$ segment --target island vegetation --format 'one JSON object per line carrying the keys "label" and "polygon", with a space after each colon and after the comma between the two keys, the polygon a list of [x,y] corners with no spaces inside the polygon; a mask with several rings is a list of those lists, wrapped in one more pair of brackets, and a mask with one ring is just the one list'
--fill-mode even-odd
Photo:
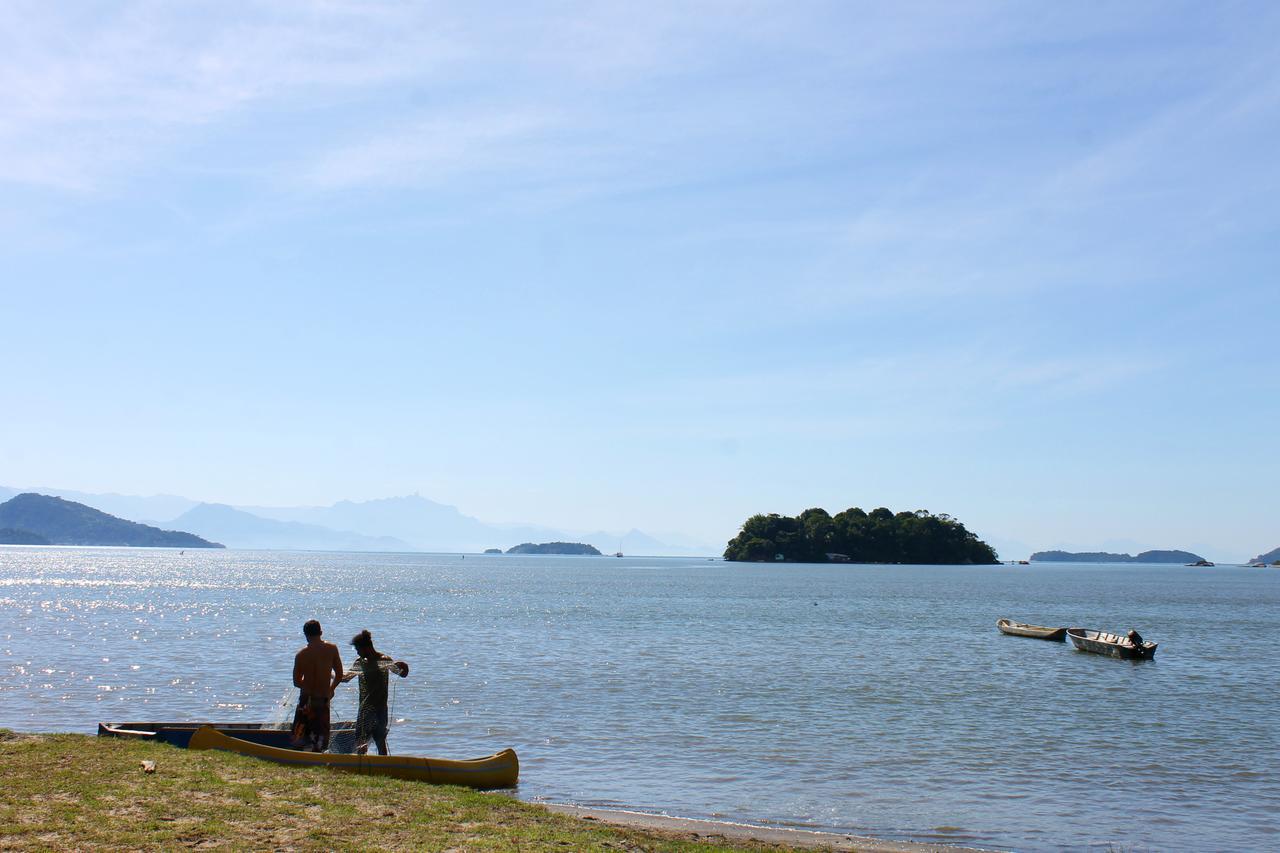
{"label": "island vegetation", "polygon": [[1208,562],[1202,557],[1194,553],[1177,550],[1150,550],[1134,555],[1103,552],[1069,552],[1056,550],[1033,553],[1029,559],[1034,562],[1124,563],[1171,564],[1204,564]]}
{"label": "island vegetation", "polygon": [[523,543],[507,550],[506,554],[545,555],[582,555],[603,556],[599,550],[590,544],[561,542],[535,543]]}
{"label": "island vegetation", "polygon": [[9,527],[0,529],[0,544],[17,545],[48,545],[53,544],[44,537],[26,530],[17,529]]}
{"label": "island vegetation", "polygon": [[83,504],[56,497],[24,492],[0,505],[0,528],[8,528],[43,538],[46,544],[85,546],[124,546],[202,548],[219,548],[224,547],[190,533],[166,530],[121,519]]}
{"label": "island vegetation", "polygon": [[746,520],[738,534],[726,546],[724,560],[747,562],[799,562],[814,563],[837,562],[913,564],[995,564],[999,562],[995,551],[951,515],[931,513],[925,510],[894,512],[882,507],[866,512],[856,506],[832,516],[825,509],[811,508],[794,517],[772,514],[757,514]]}

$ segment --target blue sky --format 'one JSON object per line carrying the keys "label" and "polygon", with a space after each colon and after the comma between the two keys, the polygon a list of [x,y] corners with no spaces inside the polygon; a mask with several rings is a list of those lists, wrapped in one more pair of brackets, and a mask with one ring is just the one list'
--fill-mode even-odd
{"label": "blue sky", "polygon": [[7,363],[0,433],[0,483],[190,497],[241,504],[319,503],[419,492],[486,520],[680,533],[718,545],[752,512],[860,505],[952,513],[1013,558],[1021,548],[1184,547],[1240,559],[1280,545],[1276,520],[1280,189],[1280,8],[1270,3],[974,3],[428,4],[370,3],[44,4],[11,4],[0,31],[0,290]]}

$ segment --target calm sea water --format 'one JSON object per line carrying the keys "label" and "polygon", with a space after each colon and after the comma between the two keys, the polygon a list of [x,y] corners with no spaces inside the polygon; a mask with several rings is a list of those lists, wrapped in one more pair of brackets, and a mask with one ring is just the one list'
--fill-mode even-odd
{"label": "calm sea water", "polygon": [[[351,660],[347,638],[368,627],[381,649],[412,664],[408,680],[394,679],[392,751],[468,758],[513,745],[522,757],[521,798],[1024,850],[1076,849],[1269,850],[1280,848],[1280,664],[1274,646],[1280,624],[1280,569],[1088,566],[970,567],[739,565],[695,560],[88,549],[0,547],[0,727],[93,732],[98,720],[281,718],[303,621],[315,616]],[[1081,653],[1067,645],[1004,637],[993,626],[1000,615],[1042,624],[1138,630],[1161,645],[1155,662],[1132,663]],[[354,686],[341,687],[335,710],[354,710]]]}

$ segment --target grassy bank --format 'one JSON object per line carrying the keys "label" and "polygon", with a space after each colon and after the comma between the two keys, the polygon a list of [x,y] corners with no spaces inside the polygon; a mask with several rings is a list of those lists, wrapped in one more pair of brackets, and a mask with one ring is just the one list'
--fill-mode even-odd
{"label": "grassy bank", "polygon": [[[168,848],[251,849],[391,849],[480,851],[583,850],[671,851],[780,850],[788,848],[750,842],[729,846],[700,842],[692,834],[649,832],[597,825],[507,797],[459,788],[344,774],[317,768],[291,768],[220,752],[195,752],[159,745],[77,735],[22,735],[0,729],[0,849]],[[142,761],[155,762],[155,773],[144,773]]]}

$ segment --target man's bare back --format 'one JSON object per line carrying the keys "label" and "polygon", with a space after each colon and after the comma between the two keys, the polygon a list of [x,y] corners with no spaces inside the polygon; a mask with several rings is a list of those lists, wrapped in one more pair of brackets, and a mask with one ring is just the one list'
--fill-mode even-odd
{"label": "man's bare back", "polygon": [[317,638],[309,639],[307,646],[300,650],[295,657],[293,683],[306,695],[327,699],[333,696],[335,687],[344,673],[340,654],[336,645]]}

